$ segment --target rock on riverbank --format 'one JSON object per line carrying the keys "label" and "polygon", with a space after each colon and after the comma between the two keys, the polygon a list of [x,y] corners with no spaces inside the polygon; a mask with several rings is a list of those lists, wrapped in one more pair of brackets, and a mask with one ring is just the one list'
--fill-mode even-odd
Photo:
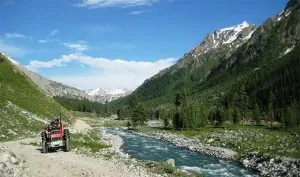
{"label": "rock on riverbank", "polygon": [[260,155],[256,152],[253,152],[249,153],[240,159],[240,161],[245,167],[253,169],[258,172],[263,176],[269,176],[273,177],[282,176],[300,176],[300,160],[282,157],[271,158]]}

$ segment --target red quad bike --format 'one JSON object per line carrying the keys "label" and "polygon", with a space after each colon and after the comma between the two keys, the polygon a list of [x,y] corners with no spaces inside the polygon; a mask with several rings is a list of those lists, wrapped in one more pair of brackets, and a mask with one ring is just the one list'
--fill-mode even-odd
{"label": "red quad bike", "polygon": [[41,132],[42,146],[42,152],[44,153],[48,153],[49,149],[51,149],[56,150],[61,149],[67,152],[71,150],[70,143],[70,136],[69,131],[66,124],[62,124],[61,119],[61,115],[60,118],[55,119],[55,121],[52,121],[46,128],[45,127],[43,132]]}

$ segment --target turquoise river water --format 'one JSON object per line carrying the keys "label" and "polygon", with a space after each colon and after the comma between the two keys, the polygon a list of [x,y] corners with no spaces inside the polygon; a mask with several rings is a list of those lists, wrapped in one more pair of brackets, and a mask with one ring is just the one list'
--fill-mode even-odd
{"label": "turquoise river water", "polygon": [[222,159],[207,155],[187,150],[183,148],[177,147],[171,143],[130,133],[126,131],[118,129],[106,129],[107,133],[110,133],[114,135],[117,135],[123,138],[124,143],[122,147],[123,151],[129,154],[134,158],[141,160],[148,160],[160,162],[163,162],[169,159],[174,159],[176,167],[182,168],[187,171],[191,171],[196,172],[203,173],[205,177],[218,177],[222,176],[227,177],[247,177],[258,176],[253,172],[243,168],[243,167],[234,161]]}

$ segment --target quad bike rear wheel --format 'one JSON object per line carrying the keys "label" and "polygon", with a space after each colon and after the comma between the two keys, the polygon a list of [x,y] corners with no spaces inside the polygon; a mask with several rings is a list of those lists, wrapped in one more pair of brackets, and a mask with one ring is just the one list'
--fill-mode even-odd
{"label": "quad bike rear wheel", "polygon": [[71,150],[70,140],[70,136],[69,131],[68,129],[64,129],[64,133],[63,137],[64,141],[64,149],[67,153],[68,152]]}

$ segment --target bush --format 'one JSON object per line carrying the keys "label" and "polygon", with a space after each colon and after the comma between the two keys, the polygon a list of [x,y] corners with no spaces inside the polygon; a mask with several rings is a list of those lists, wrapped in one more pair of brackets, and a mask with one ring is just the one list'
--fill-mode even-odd
{"label": "bush", "polygon": [[171,173],[171,174],[175,172],[176,168],[171,165],[167,163],[165,163],[164,166],[164,171],[167,173]]}

